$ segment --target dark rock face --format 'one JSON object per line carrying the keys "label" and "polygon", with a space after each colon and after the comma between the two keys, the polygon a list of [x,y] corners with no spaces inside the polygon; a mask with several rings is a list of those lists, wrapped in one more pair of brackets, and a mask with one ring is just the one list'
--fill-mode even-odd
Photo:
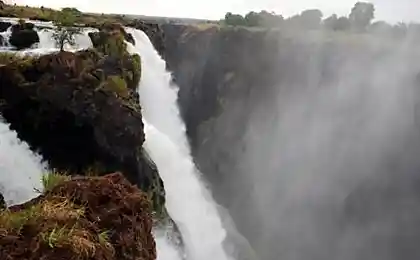
{"label": "dark rock face", "polygon": [[22,49],[31,47],[32,45],[39,42],[39,38],[38,34],[34,29],[34,25],[31,23],[19,23],[21,24],[16,24],[12,26],[12,34],[9,40],[10,44],[17,48],[18,49]]}
{"label": "dark rock face", "polygon": [[261,228],[258,224],[258,212],[250,209],[251,193],[242,194],[240,201],[236,195],[236,187],[246,190],[252,190],[252,184],[246,183],[245,179],[235,173],[239,170],[234,168],[235,162],[235,153],[241,154],[242,147],[241,143],[253,104],[259,102],[270,95],[267,90],[276,81],[277,67],[272,65],[276,63],[279,48],[277,34],[265,31],[256,31],[253,35],[244,29],[236,29],[212,28],[202,29],[191,26],[164,24],[162,28],[165,34],[166,60],[176,82],[180,89],[179,94],[179,102],[182,115],[185,121],[194,159],[198,166],[212,186],[213,195],[218,202],[228,209],[238,228],[250,241],[252,245],[256,245],[253,239],[260,232]]}
{"label": "dark rock face", "polygon": [[12,23],[8,22],[0,21],[0,32],[5,32],[11,25],[12,27]]}
{"label": "dark rock face", "polygon": [[239,28],[221,29],[216,27],[205,29],[182,25],[164,24],[162,28],[165,34],[166,60],[173,73],[176,82],[180,88],[179,99],[182,114],[187,125],[187,130],[193,149],[197,147],[200,140],[198,132],[200,124],[221,113],[223,98],[231,97],[240,100],[245,96],[249,97],[254,88],[267,86],[275,81],[276,69],[271,65],[276,63],[278,50],[277,35],[264,31],[257,31],[250,35],[249,30]]}
{"label": "dark rock face", "polygon": [[5,209],[7,207],[6,203],[4,199],[4,197],[0,192],[0,210]]}
{"label": "dark rock face", "polygon": [[[88,169],[94,168],[103,173],[118,171],[123,172],[129,181],[139,185],[143,190],[148,191],[157,185],[163,187],[162,183],[156,171],[143,155],[142,146],[144,139],[143,126],[140,108],[133,82],[125,81],[124,71],[131,76],[137,73],[135,63],[138,59],[128,55],[120,58],[118,63],[114,57],[100,54],[93,50],[75,53],[63,52],[43,56],[38,59],[13,62],[0,68],[1,99],[5,100],[1,108],[2,114],[21,139],[26,141],[32,149],[40,152],[53,168],[76,174],[81,174]],[[164,202],[164,197],[158,199]]]}

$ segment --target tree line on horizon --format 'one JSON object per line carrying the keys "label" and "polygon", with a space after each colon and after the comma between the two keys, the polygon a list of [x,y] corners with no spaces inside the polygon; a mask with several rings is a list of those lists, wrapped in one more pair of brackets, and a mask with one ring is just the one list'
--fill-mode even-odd
{"label": "tree line on horizon", "polygon": [[277,28],[286,26],[307,29],[326,29],[336,31],[370,32],[384,34],[388,34],[391,36],[402,36],[406,35],[408,31],[417,31],[420,35],[420,24],[410,23],[412,24],[400,23],[392,25],[384,21],[379,21],[373,22],[375,15],[375,8],[374,4],[366,2],[357,2],[353,7],[348,16],[339,16],[335,14],[325,18],[323,12],[318,9],[311,9],[305,10],[299,14],[286,18],[279,14],[272,12],[264,11],[256,12],[252,11],[243,16],[239,14],[234,14],[230,12],[226,13],[225,17],[221,21],[222,24],[233,26],[258,27]]}

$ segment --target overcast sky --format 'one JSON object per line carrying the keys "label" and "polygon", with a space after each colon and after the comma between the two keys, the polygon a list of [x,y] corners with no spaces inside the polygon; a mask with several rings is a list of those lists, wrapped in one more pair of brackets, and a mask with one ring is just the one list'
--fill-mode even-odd
{"label": "overcast sky", "polygon": [[[251,10],[255,11],[264,10],[274,11],[288,17],[305,9],[316,8],[321,9],[326,16],[335,13],[342,15],[346,15],[357,0],[6,0],[6,2],[37,6],[42,5],[55,8],[66,6],[78,7],[81,11],[122,13],[158,16],[187,17],[197,18],[218,19],[224,16],[225,13],[229,11],[243,14]],[[402,21],[420,21],[420,0],[371,0],[375,5],[377,10],[376,14],[377,18],[393,22]]]}

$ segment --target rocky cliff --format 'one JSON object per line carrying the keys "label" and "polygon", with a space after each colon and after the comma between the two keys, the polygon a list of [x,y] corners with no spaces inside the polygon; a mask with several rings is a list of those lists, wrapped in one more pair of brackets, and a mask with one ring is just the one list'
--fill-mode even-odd
{"label": "rocky cliff", "polygon": [[[344,34],[321,31],[268,30],[210,26],[188,26],[168,24],[162,26],[165,36],[166,59],[178,85],[181,110],[186,123],[195,161],[212,185],[213,194],[219,203],[227,207],[239,229],[248,239],[261,259],[295,258],[302,259],[344,259],[343,253],[362,259],[375,251],[384,250],[386,243],[400,236],[407,237],[405,245],[411,256],[417,256],[414,243],[407,243],[409,237],[414,238],[416,232],[408,233],[395,227],[402,225],[396,219],[386,220],[390,228],[386,236],[350,233],[361,226],[341,229],[352,218],[361,219],[371,227],[382,218],[363,209],[370,206],[369,199],[392,196],[400,208],[407,197],[415,201],[419,200],[416,192],[396,193],[392,190],[412,190],[405,181],[393,182],[394,187],[363,185],[363,199],[352,188],[362,184],[367,176],[385,179],[392,177],[412,180],[414,171],[420,171],[412,156],[420,151],[418,143],[420,130],[409,119],[412,115],[416,80],[415,75],[420,71],[419,56],[415,43],[408,40],[403,43],[361,34]],[[345,250],[339,246],[354,246],[347,239],[352,236],[355,240],[373,236],[379,244],[375,247],[361,245],[353,252]],[[402,243],[395,244],[388,259],[403,258]],[[408,133],[394,136],[401,124],[411,128]],[[408,151],[397,154],[391,151],[402,144],[408,145]],[[380,208],[374,212],[389,212],[382,199]],[[391,169],[385,165],[387,160],[392,160],[395,167]],[[406,86],[400,93],[394,86]],[[382,134],[374,138],[374,128]],[[401,112],[408,116],[392,117]],[[417,226],[417,222],[412,218],[411,226]],[[391,205],[392,210],[400,211]]]}
{"label": "rocky cliff", "polygon": [[0,97],[2,101],[0,109],[2,116],[18,134],[19,138],[27,142],[33,150],[39,152],[51,168],[70,174],[80,174],[84,173],[99,174],[121,171],[131,183],[137,184],[141,189],[152,194],[155,210],[162,209],[165,201],[163,186],[156,167],[146,154],[142,147],[144,140],[143,124],[137,90],[141,75],[140,56],[127,54],[122,27],[111,26],[91,35],[94,48],[73,53],[64,51],[37,57],[22,57],[7,53],[1,55],[0,78],[1,83]]}

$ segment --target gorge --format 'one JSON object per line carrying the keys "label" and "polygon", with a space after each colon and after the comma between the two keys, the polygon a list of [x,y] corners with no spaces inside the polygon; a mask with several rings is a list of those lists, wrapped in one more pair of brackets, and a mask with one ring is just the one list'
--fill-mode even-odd
{"label": "gorge", "polygon": [[[57,187],[68,187],[73,183],[94,183],[98,180],[109,180],[113,187],[120,185],[126,194],[144,194],[130,189],[122,177],[138,187],[151,202],[151,214],[146,214],[138,208],[141,219],[135,222],[147,245],[142,253],[151,259],[168,260],[258,260],[301,260],[305,259],[370,260],[416,259],[420,254],[417,244],[420,239],[419,189],[418,184],[420,137],[418,122],[420,55],[417,38],[412,35],[400,38],[357,32],[344,33],[319,29],[299,30],[292,28],[249,28],[241,26],[199,25],[166,23],[154,24],[138,21],[121,24],[85,24],[74,45],[67,45],[64,52],[59,52],[53,39],[53,23],[27,20],[20,30],[35,30],[38,39],[28,32],[35,44],[19,40],[12,44],[12,27],[19,19],[4,19],[3,23],[11,23],[2,32],[2,53],[12,53],[24,56],[2,56],[0,71],[0,109],[4,122],[0,126],[0,190],[9,206],[26,202],[39,194],[34,189],[40,190],[43,173],[53,168],[74,175],[87,175],[91,171],[104,177],[78,177]],[[154,245],[151,241],[150,218],[153,222]],[[139,200],[132,204],[148,208]],[[115,207],[113,202],[105,207]]]}

